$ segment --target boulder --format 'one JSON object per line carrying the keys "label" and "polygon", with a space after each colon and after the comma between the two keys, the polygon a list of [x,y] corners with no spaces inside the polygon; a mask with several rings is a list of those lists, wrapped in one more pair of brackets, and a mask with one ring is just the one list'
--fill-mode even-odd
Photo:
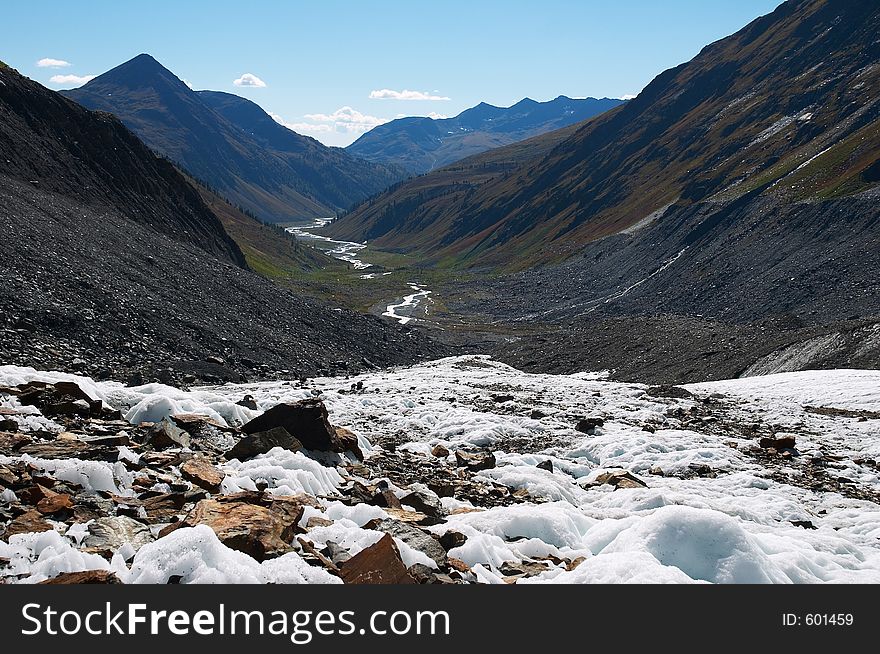
{"label": "boulder", "polygon": [[218,492],[225,476],[222,472],[203,457],[196,456],[183,463],[180,467],[181,476],[185,479],[202,488],[211,492]]}
{"label": "boulder", "polygon": [[181,526],[192,527],[202,524],[209,526],[226,546],[245,553],[260,561],[277,554],[282,554],[290,549],[297,525],[303,513],[303,505],[293,502],[272,502],[268,507],[242,500],[231,500],[224,499],[207,499],[200,501],[182,522]]}
{"label": "boulder", "polygon": [[449,456],[450,452],[446,447],[440,444],[437,444],[432,448],[431,453],[434,456],[440,458],[445,458]]}
{"label": "boulder", "polygon": [[496,464],[496,460],[493,453],[469,453],[462,451],[456,451],[455,454],[457,465],[459,467],[464,467],[474,472],[494,468]]}
{"label": "boulder", "polygon": [[589,417],[579,420],[575,427],[575,430],[589,435],[594,435],[596,428],[604,425],[604,419],[600,417]]}
{"label": "boulder", "polygon": [[244,460],[268,452],[275,447],[280,447],[295,452],[301,450],[303,445],[298,439],[291,435],[285,427],[279,426],[262,432],[256,432],[245,436],[238,441],[232,449],[225,453],[225,457],[229,460],[233,459]]}
{"label": "boulder", "polygon": [[606,484],[611,485],[618,489],[642,488],[647,487],[646,483],[628,471],[624,470],[615,470],[602,473],[591,483],[587,486],[598,486]]}
{"label": "boulder", "polygon": [[18,516],[8,524],[2,538],[8,541],[11,536],[18,534],[37,532],[50,531],[54,528],[47,522],[37,510],[32,510]]}
{"label": "boulder", "polygon": [[189,433],[175,425],[171,419],[167,418],[149,428],[145,444],[150,446],[155,449],[163,449],[175,447],[186,448],[190,447],[191,439]]}
{"label": "boulder", "polygon": [[377,543],[363,550],[346,561],[341,570],[340,576],[346,584],[412,584],[416,583],[403,563],[396,545],[391,535],[385,534]]}
{"label": "boulder", "polygon": [[552,461],[548,459],[536,465],[537,468],[542,469],[548,471],[552,473],[554,469]]}
{"label": "boulder", "polygon": [[299,440],[304,448],[321,451],[338,451],[333,449],[336,439],[336,430],[330,425],[327,411],[322,401],[317,398],[313,398],[294,403],[281,403],[271,408],[242,427],[242,431],[247,434],[252,434],[268,431],[276,427],[282,427]]}
{"label": "boulder", "polygon": [[767,449],[772,448],[778,450],[791,449],[795,449],[796,441],[795,437],[790,435],[786,435],[784,436],[765,437],[760,439],[759,444],[761,448]]}
{"label": "boulder", "polygon": [[391,519],[374,519],[364,525],[364,529],[372,529],[384,532],[399,539],[411,547],[425,554],[430,558],[442,569],[447,568],[446,551],[442,546],[437,537],[409,523]]}
{"label": "boulder", "polygon": [[439,498],[435,493],[416,490],[399,499],[402,505],[410,506],[417,511],[431,517],[439,517],[444,516],[445,512]]}
{"label": "boulder", "polygon": [[83,547],[106,556],[114,553],[126,544],[130,544],[135,551],[154,540],[151,530],[148,526],[127,516],[113,516],[96,519],[88,527],[89,534],[83,541]]}

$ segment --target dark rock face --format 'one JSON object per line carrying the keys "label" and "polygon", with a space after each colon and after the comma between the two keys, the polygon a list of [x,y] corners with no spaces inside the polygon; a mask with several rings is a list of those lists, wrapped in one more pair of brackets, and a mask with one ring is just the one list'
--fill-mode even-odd
{"label": "dark rock face", "polygon": [[289,433],[284,426],[276,426],[264,431],[260,431],[249,434],[241,438],[232,449],[225,454],[226,458],[244,460],[268,452],[275,447],[280,447],[294,452],[302,449],[303,443]]}
{"label": "dark rock face", "polygon": [[330,424],[326,406],[318,399],[309,399],[294,403],[284,403],[276,405],[242,427],[242,431],[247,434],[254,434],[282,428],[300,442],[301,446],[309,450],[343,452],[351,447],[350,440],[341,438],[334,427]]}

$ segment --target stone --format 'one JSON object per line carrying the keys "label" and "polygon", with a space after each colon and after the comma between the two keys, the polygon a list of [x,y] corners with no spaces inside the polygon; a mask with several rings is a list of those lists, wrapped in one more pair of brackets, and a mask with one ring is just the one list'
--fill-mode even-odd
{"label": "stone", "polygon": [[127,516],[110,516],[96,519],[88,527],[89,534],[82,542],[83,547],[105,556],[112,555],[124,545],[129,544],[136,550],[154,540],[151,530],[148,526]]}
{"label": "stone", "polygon": [[186,504],[186,496],[182,493],[162,493],[142,500],[142,506],[150,520],[158,522],[166,522],[171,518],[178,515]]}
{"label": "stone", "polygon": [[402,509],[384,508],[385,513],[394,519],[402,522],[416,524],[424,524],[438,522],[430,517],[423,513]]}
{"label": "stone", "polygon": [[255,411],[260,409],[259,408],[253,396],[249,394],[247,394],[240,400],[236,404]]}
{"label": "stone", "polygon": [[430,558],[442,569],[447,568],[446,551],[435,536],[411,524],[391,519],[374,519],[365,524],[364,529],[372,529],[384,532],[399,539],[411,547],[425,554]]}
{"label": "stone", "polygon": [[183,521],[183,526],[191,527],[202,524],[209,526],[226,546],[245,553],[257,560],[262,561],[276,554],[281,554],[289,550],[299,520],[302,516],[304,506],[290,502],[273,502],[267,507],[245,501],[224,499],[206,499],[199,502]]}
{"label": "stone", "polygon": [[454,530],[450,530],[441,536],[439,540],[440,544],[447,552],[466,543],[467,537],[463,534]]}
{"label": "stone", "polygon": [[795,449],[796,440],[794,436],[787,436],[773,437],[765,437],[760,439],[759,444],[760,448],[770,449],[770,448],[778,450]]}
{"label": "stone", "polygon": [[280,403],[244,425],[241,430],[246,434],[254,434],[268,431],[276,427],[283,427],[290,434],[299,440],[306,449],[321,451],[340,451],[337,436],[335,429],[330,425],[327,411],[324,403],[317,398],[313,398],[294,403]]}
{"label": "stone", "polygon": [[51,515],[72,510],[74,505],[70,495],[63,493],[51,493],[51,495],[44,498],[39,501],[36,506],[38,512],[44,515]]}
{"label": "stone", "polygon": [[389,490],[384,490],[382,491],[378,491],[371,499],[369,503],[375,506],[384,507],[394,509],[401,509],[402,507],[401,502],[393,492]]}
{"label": "stone", "polygon": [[167,418],[149,428],[145,444],[150,446],[155,449],[180,448],[188,448],[191,442],[191,438],[188,432],[176,426],[171,419]]}
{"label": "stone", "polygon": [[343,565],[340,575],[345,584],[412,584],[416,583],[403,563],[396,545],[391,535],[385,534],[378,542],[353,556]]}
{"label": "stone", "polygon": [[357,435],[345,428],[341,427],[335,427],[337,445],[340,449],[334,451],[347,452],[349,451],[354,453],[358,460],[363,461],[363,454],[359,447]]}
{"label": "stone", "polygon": [[62,573],[50,579],[39,582],[39,585],[100,584],[122,584],[121,580],[112,572],[108,570],[89,570],[78,572],[68,572]]}
{"label": "stone", "polygon": [[460,451],[455,451],[456,462],[458,467],[465,467],[471,471],[479,471],[494,468],[496,464],[496,460],[493,453],[477,454]]}
{"label": "stone", "polygon": [[693,397],[692,393],[686,389],[678,386],[668,385],[650,386],[646,391],[646,395],[651,397],[681,399],[688,399]]}
{"label": "stone", "polygon": [[319,516],[313,516],[308,519],[306,525],[306,529],[310,530],[314,528],[330,526],[334,524],[333,521]]}
{"label": "stone", "polygon": [[9,455],[13,455],[20,448],[32,442],[32,439],[22,434],[14,433],[8,433],[0,431],[0,454]]}
{"label": "stone", "polygon": [[225,475],[220,470],[213,465],[205,458],[197,455],[180,466],[181,477],[206,490],[212,492],[218,492]]}
{"label": "stone", "polygon": [[588,417],[579,420],[575,427],[576,431],[590,435],[594,435],[596,428],[604,426],[604,419],[600,417]]}
{"label": "stone", "polygon": [[537,468],[542,469],[548,471],[552,473],[554,469],[552,461],[548,459],[536,465]]}
{"label": "stone", "polygon": [[618,489],[637,488],[642,488],[647,487],[646,483],[625,470],[616,470],[600,474],[589,486],[597,486],[605,484],[611,485]]}
{"label": "stone", "polygon": [[401,498],[399,502],[403,505],[410,506],[418,512],[433,517],[439,517],[444,516],[445,512],[439,498],[436,494],[422,491],[413,491]]}
{"label": "stone", "polygon": [[2,538],[8,541],[11,536],[18,534],[37,532],[50,531],[54,528],[47,522],[37,510],[32,510],[18,516],[8,524]]}
{"label": "stone", "polygon": [[441,458],[445,458],[449,456],[450,452],[446,447],[440,444],[436,444],[431,450],[431,454],[435,457]]}
{"label": "stone", "polygon": [[492,395],[492,400],[497,403],[505,403],[514,400],[515,398],[513,395],[505,394]]}
{"label": "stone", "polygon": [[266,431],[249,434],[240,439],[224,456],[229,460],[233,459],[244,460],[268,452],[275,447],[280,447],[295,452],[302,449],[303,444],[289,433],[286,428],[278,426]]}
{"label": "stone", "polygon": [[336,566],[338,567],[342,566],[345,562],[351,559],[350,553],[336,543],[328,540],[324,549],[319,552],[325,556]]}

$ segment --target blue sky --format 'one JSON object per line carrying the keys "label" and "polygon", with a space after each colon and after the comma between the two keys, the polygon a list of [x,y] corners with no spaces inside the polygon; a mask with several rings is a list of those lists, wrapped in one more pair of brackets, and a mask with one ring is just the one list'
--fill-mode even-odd
{"label": "blue sky", "polygon": [[640,91],[657,73],[692,58],[703,46],[738,30],[751,20],[774,9],[780,0],[503,0],[383,1],[213,0],[108,1],[14,0],[3,4],[4,27],[0,58],[26,75],[54,89],[68,88],[146,51],[195,88],[230,91],[250,98],[289,126],[331,145],[347,145],[370,127],[402,115],[452,116],[482,101],[506,107],[527,96],[544,102],[561,94],[573,97],[620,97]]}

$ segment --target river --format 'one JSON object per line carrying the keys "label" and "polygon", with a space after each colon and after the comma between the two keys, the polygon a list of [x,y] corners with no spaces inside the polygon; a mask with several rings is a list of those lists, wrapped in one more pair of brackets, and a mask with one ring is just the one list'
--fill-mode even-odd
{"label": "river", "polygon": [[[330,256],[347,262],[357,270],[365,270],[370,268],[374,265],[360,259],[361,252],[366,248],[366,244],[354,242],[336,240],[322,235],[315,234],[311,231],[325,226],[331,222],[332,218],[319,218],[308,224],[288,227],[287,231],[299,239],[309,243]],[[404,297],[401,302],[397,302],[387,305],[386,310],[381,316],[391,318],[401,324],[406,324],[412,321],[423,320],[415,317],[415,312],[423,303],[427,302],[432,291],[411,282],[409,285],[413,293]],[[359,275],[359,280],[371,280],[381,276],[391,275],[391,272],[371,272]],[[425,314],[427,314],[427,307],[423,307]]]}

